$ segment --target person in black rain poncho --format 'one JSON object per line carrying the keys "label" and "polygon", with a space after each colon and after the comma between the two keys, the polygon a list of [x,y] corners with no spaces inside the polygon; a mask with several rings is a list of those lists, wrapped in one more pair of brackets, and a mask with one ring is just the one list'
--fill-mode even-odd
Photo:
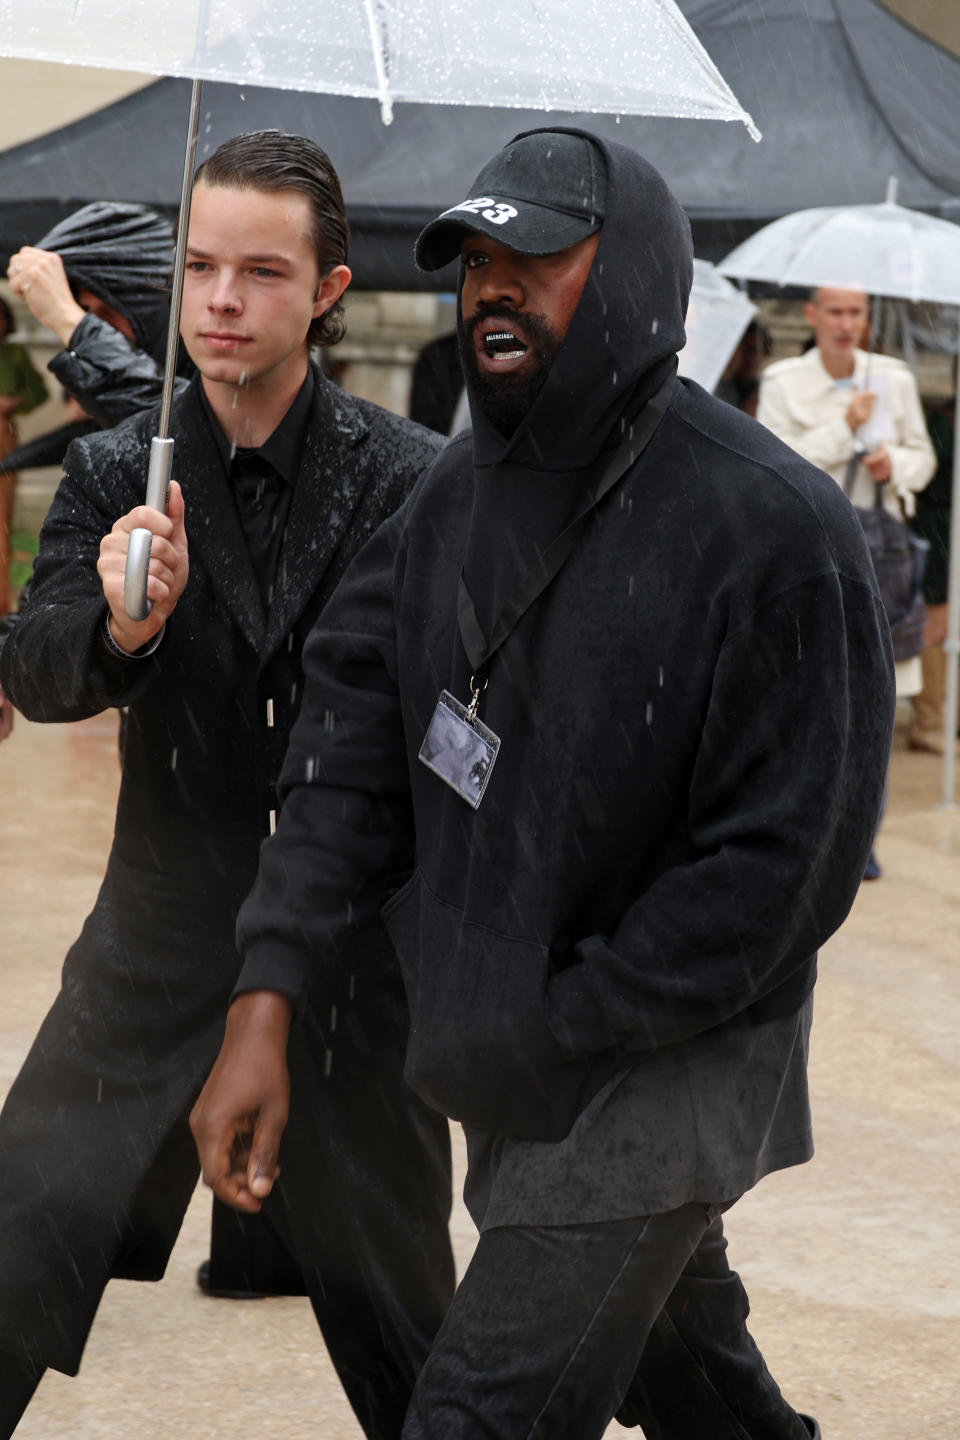
{"label": "person in black rain poncho", "polygon": [[[243,966],[220,1057],[192,1116],[206,1179],[222,1197],[249,1208],[271,1188],[283,1115],[284,1040],[304,996],[340,993],[340,944],[393,891],[382,910],[399,955],[412,1016],[405,1073],[427,1102],[464,1124],[470,1158],[465,1197],[481,1236],[417,1387],[403,1437],[599,1437],[614,1414],[652,1439],[799,1440],[819,1429],[785,1402],[745,1329],[746,1295],[726,1260],[720,1214],[767,1172],[806,1161],[812,1152],[806,1069],[817,951],[848,913],[873,836],[895,699],[888,629],[855,513],[835,485],[758,425],[675,375],[692,267],[688,222],[659,175],[637,155],[574,130],[521,135],[482,171],[465,200],[428,226],[418,241],[418,262],[431,270],[461,255],[461,338],[474,430],[445,448],[403,509],[381,528],[345,577],[305,651],[307,690],[281,778],[286,808],[239,921]],[[468,785],[434,742],[460,720],[478,757]],[[254,1114],[257,1130],[231,1161],[230,1146]]]}
{"label": "person in black rain poncho", "polygon": [[[145,205],[93,201],[59,222],[34,246],[23,247],[12,256],[7,270],[11,288],[30,308],[36,318],[59,337],[64,348],[53,357],[48,367],[63,387],[101,427],[108,428],[159,401],[169,314],[168,279],[173,260],[173,232],[169,221]],[[175,389],[181,393],[187,381],[179,379]]]}
{"label": "person in black rain poncho", "polygon": [[[79,402],[88,419],[75,419],[20,447],[6,459],[10,469],[61,464],[71,441],[100,428],[108,428],[159,402],[169,313],[168,279],[173,260],[174,236],[169,221],[146,205],[93,201],[61,220],[33,246],[24,246],[12,255],[6,273],[12,291],[63,344],[47,365],[66,393]],[[0,688],[0,741],[12,724],[12,711]],[[19,621],[15,612],[0,622],[0,651]],[[187,379],[175,378],[175,394],[183,393]],[[19,602],[23,605],[29,592],[29,579]]]}

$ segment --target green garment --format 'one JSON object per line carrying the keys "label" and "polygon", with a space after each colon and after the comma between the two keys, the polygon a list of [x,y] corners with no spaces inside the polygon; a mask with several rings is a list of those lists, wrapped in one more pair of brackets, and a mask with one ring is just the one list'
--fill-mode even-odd
{"label": "green garment", "polygon": [[13,415],[25,414],[35,409],[49,398],[45,382],[34,366],[26,350],[20,344],[8,341],[0,341],[0,396],[20,395],[20,403]]}

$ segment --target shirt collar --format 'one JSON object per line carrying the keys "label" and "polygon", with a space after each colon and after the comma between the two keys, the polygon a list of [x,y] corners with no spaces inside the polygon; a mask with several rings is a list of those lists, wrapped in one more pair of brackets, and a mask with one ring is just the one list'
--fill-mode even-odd
{"label": "shirt collar", "polygon": [[234,455],[259,458],[273,469],[287,485],[294,488],[310,414],[315,387],[312,366],[308,365],[306,377],[294,400],[275,429],[260,447],[232,450],[231,444],[210,405],[201,380],[199,384],[201,402],[208,419],[225,472],[228,476]]}
{"label": "shirt collar", "polygon": [[[808,355],[819,377],[819,381],[824,391],[844,387],[827,370],[823,362],[818,345],[813,345]],[[850,376],[845,378],[845,383],[852,383],[857,386],[861,384],[867,361],[867,354],[858,347],[854,347],[854,367]]]}

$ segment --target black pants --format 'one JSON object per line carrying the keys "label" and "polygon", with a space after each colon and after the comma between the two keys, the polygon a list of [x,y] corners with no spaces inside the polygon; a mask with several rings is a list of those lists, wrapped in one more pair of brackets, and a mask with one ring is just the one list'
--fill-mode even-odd
{"label": "black pants", "polygon": [[35,1370],[19,1357],[0,1351],[0,1437],[9,1440],[35,1391],[43,1372]]}
{"label": "black pants", "polygon": [[[212,1004],[203,1037],[183,1018],[183,1002],[156,1010],[156,1035],[145,1022],[144,1059],[133,1042],[122,982],[107,992],[125,1002],[111,1010],[88,1002],[94,985],[85,974],[72,990],[61,992],[8,1096],[0,1121],[0,1353],[0,1440],[5,1440],[47,1364],[74,1374],[103,1289],[111,1277],[160,1278],[197,1180],[198,1164],[186,1118],[222,1035],[222,1010]],[[290,1035],[291,1118],[281,1149],[282,1180],[268,1207],[271,1222],[299,1264],[334,1365],[369,1440],[398,1440],[414,1383],[453,1293],[454,1274],[447,1227],[451,1194],[448,1123],[419,1102],[401,1080],[408,1016],[400,974],[391,958],[359,976],[355,1003],[341,1007],[336,1027],[308,1008]],[[189,1072],[176,1043],[182,1032],[189,1044]]]}
{"label": "black pants", "polygon": [[599,1440],[614,1415],[626,1426],[642,1425],[646,1440],[805,1440],[809,1433],[802,1419],[786,1404],[746,1329],[748,1306],[743,1286],[727,1264],[722,1226],[703,1205],[690,1205],[663,1215],[597,1225],[493,1229],[483,1234],[416,1388],[402,1440]]}
{"label": "black pants", "polygon": [[[327,1087],[299,1083],[303,1071],[314,1074],[325,1040],[310,1011],[299,1020],[290,1042],[291,1112],[280,1153],[281,1177],[263,1212],[288,1251],[299,1262],[306,1289],[339,1378],[367,1436],[374,1440],[397,1440],[415,1382],[453,1293],[455,1278],[448,1229],[451,1192],[447,1121],[419,1103],[391,1071],[391,1084],[384,1084],[383,1058],[370,1050],[363,1036],[355,1035],[350,1060]],[[318,1136],[326,1137],[318,1155]]]}
{"label": "black pants", "polygon": [[268,1218],[261,1214],[245,1214],[214,1198],[211,1209],[210,1248],[203,1288],[213,1295],[235,1298],[268,1295],[305,1295],[306,1290],[299,1264],[280,1240]]}

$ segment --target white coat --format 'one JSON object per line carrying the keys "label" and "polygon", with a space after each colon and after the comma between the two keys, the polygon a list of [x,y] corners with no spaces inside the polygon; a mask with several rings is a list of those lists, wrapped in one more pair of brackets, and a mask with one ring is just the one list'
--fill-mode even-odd
{"label": "white coat", "polygon": [[[853,393],[850,387],[838,385],[822,364],[817,346],[803,355],[771,364],[763,374],[756,418],[807,459],[829,473],[842,486],[849,460],[854,456],[857,439],[844,418]],[[875,388],[882,393],[893,434],[883,442],[891,458],[892,477],[884,491],[884,505],[900,518],[911,517],[915,510],[915,493],[926,487],[936,468],[936,457],[928,435],[914,377],[908,366],[900,360],[856,350],[852,390]],[[862,466],[858,469],[850,499],[857,506],[870,507],[875,497],[870,473]]]}
{"label": "white coat", "polygon": [[[845,417],[853,391],[874,388],[883,396],[875,413],[889,428],[882,440],[891,458],[891,479],[883,488],[883,505],[900,520],[915,514],[915,494],[928,484],[938,463],[926,427],[914,376],[907,365],[898,359],[855,350],[853,386],[839,385],[823,366],[817,346],[803,355],[774,363],[763,372],[756,418],[795,450],[844,485],[849,461],[854,457],[858,437],[851,431]],[[896,665],[898,696],[917,694],[922,687],[919,658]],[[850,496],[853,505],[866,508],[874,504],[874,482],[862,464],[857,470]],[[860,437],[869,450],[877,448],[868,426]]]}

